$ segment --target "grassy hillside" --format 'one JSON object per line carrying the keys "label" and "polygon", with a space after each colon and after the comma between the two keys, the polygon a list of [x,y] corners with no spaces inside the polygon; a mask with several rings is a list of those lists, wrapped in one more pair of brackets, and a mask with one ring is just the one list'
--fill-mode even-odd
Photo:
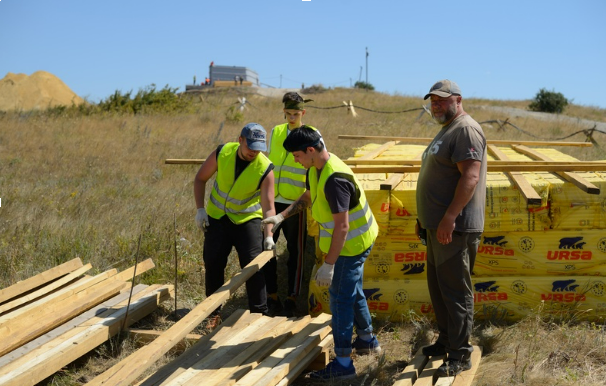
{"label": "grassy hillside", "polygon": [[[179,113],[122,115],[109,113],[88,115],[65,111],[2,113],[0,120],[0,289],[78,256],[101,271],[113,267],[123,269],[133,264],[139,236],[143,236],[138,259],[152,258],[158,267],[142,277],[145,283],[174,283],[175,225],[178,257],[179,307],[192,308],[204,298],[202,271],[202,235],[195,225],[195,207],[192,182],[198,165],[164,165],[166,158],[204,158],[221,143],[235,140],[246,122],[258,122],[268,130],[283,121],[280,99],[244,93],[234,88],[193,96],[191,112]],[[604,375],[603,365],[606,359],[601,326],[577,326],[545,325],[538,319],[501,329],[485,327],[476,334],[495,359],[494,368],[512,384],[552,385],[556,382],[538,383],[541,377],[556,377],[558,384],[597,384],[596,375]],[[316,127],[322,132],[329,150],[343,158],[353,155],[354,148],[369,141],[337,140],[341,134],[431,137],[440,129],[421,108],[424,101],[419,97],[396,96],[351,89],[337,89],[305,96],[313,99],[303,121]],[[393,347],[379,362],[359,363],[375,377],[379,374],[377,366],[389,370],[379,377],[377,385],[389,384],[390,377],[401,369],[408,354],[427,338],[427,321],[397,325],[382,324],[381,334],[386,347]],[[493,110],[489,106],[526,108],[530,101],[493,101],[464,99],[464,108],[478,121],[507,120],[525,131],[543,139],[560,138],[590,127],[559,121],[542,121],[520,116],[513,117]],[[565,152],[583,160],[606,159],[606,134],[595,134],[600,148],[561,148]],[[488,139],[535,139],[510,125],[484,124]],[[606,122],[606,110],[571,105],[565,113],[574,117]],[[65,376],[53,380],[62,384],[81,384],[77,377]],[[351,100],[356,107],[357,119],[348,114],[342,102]],[[237,108],[241,96],[246,96],[247,106],[242,113]],[[485,385],[502,385],[489,374]],[[578,134],[566,140],[585,141],[585,135]],[[540,363],[540,372],[535,377],[532,363]],[[238,267],[230,265],[233,273]]]}

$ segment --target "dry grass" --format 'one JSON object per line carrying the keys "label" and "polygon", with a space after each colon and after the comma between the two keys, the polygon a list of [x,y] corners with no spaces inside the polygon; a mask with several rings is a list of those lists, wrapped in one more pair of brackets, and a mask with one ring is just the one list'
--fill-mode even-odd
{"label": "dry grass", "polygon": [[[192,308],[204,298],[202,274],[202,236],[194,223],[195,210],[192,183],[198,165],[164,165],[166,158],[205,158],[218,144],[236,139],[244,122],[260,122],[267,130],[283,121],[280,99],[247,95],[250,104],[238,122],[238,114],[229,110],[241,95],[235,90],[226,89],[198,98],[197,113],[177,116],[138,116],[54,117],[43,114],[2,114],[0,120],[0,288],[79,256],[101,272],[113,266],[122,269],[133,265],[138,238],[142,236],[139,259],[152,258],[158,267],[141,278],[144,283],[174,283],[174,245],[176,225],[179,294],[177,308]],[[596,384],[604,375],[604,335],[601,326],[577,324],[547,324],[531,318],[509,327],[479,326],[474,339],[488,348],[483,372],[477,385],[527,384],[540,385]],[[322,109],[310,107],[304,121],[320,129],[331,152],[346,158],[367,141],[338,140],[338,134],[408,136],[431,137],[439,128],[418,111],[393,114],[373,112],[357,108],[358,118],[353,119],[344,108]],[[381,357],[355,358],[359,376],[351,385],[390,385],[414,352],[432,338],[432,325],[427,321],[416,320],[399,323],[375,322],[384,351]],[[338,106],[351,99],[356,106],[379,111],[400,111],[422,107],[421,99],[348,89],[338,89],[307,96],[314,99],[313,106],[322,107]],[[49,380],[46,384],[65,385],[81,384],[134,349],[132,343],[111,341]],[[556,138],[587,128],[567,123],[538,121],[528,118],[514,118],[511,123],[542,138]],[[482,106],[526,107],[528,101],[464,101],[466,110],[478,121],[510,118]],[[606,110],[571,105],[567,111],[577,117],[606,122]],[[500,129],[494,125],[485,125],[486,136],[493,139],[528,138],[510,126]],[[606,159],[604,151],[597,148],[564,148],[563,151],[580,159]],[[173,310],[173,304],[166,304],[160,315],[144,321],[143,325],[167,328],[172,322],[168,316]],[[226,313],[245,305],[242,290],[225,308]],[[228,275],[239,270],[232,258]],[[595,137],[606,149],[606,135]],[[306,296],[300,296],[299,308],[304,311]],[[583,134],[569,139],[583,142]],[[296,384],[310,384],[303,378]],[[310,256],[307,276],[313,262]]]}

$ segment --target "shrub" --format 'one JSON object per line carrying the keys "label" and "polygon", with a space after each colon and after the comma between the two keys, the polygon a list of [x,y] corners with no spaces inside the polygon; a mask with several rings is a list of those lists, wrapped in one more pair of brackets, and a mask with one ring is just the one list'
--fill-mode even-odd
{"label": "shrub", "polygon": [[373,85],[369,83],[361,81],[357,81],[354,85],[354,88],[357,88],[364,89],[372,91],[375,89]]}
{"label": "shrub", "polygon": [[540,89],[533,101],[529,106],[529,109],[533,111],[547,112],[550,113],[562,113],[564,109],[569,103],[569,102],[561,93],[553,91],[548,91],[545,89]]}

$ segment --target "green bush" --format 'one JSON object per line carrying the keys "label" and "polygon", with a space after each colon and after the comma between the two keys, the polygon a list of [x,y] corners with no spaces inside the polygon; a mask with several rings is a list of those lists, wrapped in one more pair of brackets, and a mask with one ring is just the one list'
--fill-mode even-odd
{"label": "green bush", "polygon": [[529,106],[529,109],[533,111],[547,112],[550,113],[562,113],[564,109],[570,102],[565,98],[563,94],[553,91],[548,91],[545,89],[540,89],[533,101]]}
{"label": "green bush", "polygon": [[373,85],[369,83],[361,81],[357,81],[354,85],[354,88],[366,89],[367,90],[374,91],[375,89]]}

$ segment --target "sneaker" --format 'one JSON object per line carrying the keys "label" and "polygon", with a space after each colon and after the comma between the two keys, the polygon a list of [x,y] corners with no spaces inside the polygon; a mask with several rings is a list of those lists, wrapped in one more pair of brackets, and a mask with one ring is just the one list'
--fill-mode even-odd
{"label": "sneaker", "polygon": [[352,344],[352,348],[356,351],[357,354],[361,355],[365,355],[373,353],[381,353],[381,348],[379,342],[374,335],[370,341],[366,341],[362,339],[358,336]]}
{"label": "sneaker", "polygon": [[472,365],[470,359],[463,359],[459,360],[450,358],[447,358],[443,363],[436,371],[437,377],[448,377],[457,375],[464,371],[471,369]]}
{"label": "sneaker", "polygon": [[296,313],[296,303],[293,299],[287,298],[284,303],[283,311],[281,315],[284,316],[291,318],[289,317],[294,317]]}
{"label": "sneaker", "polygon": [[207,318],[206,329],[210,331],[212,331],[218,327],[221,323],[222,322],[221,317],[219,314],[214,314],[212,315],[211,315]]}
{"label": "sneaker", "polygon": [[423,355],[428,356],[436,356],[445,355],[446,353],[446,347],[442,344],[438,342],[437,342],[433,344],[425,347],[423,347],[422,351]]}
{"label": "sneaker", "polygon": [[310,373],[310,378],[316,380],[328,381],[335,380],[341,380],[354,378],[356,374],[355,368],[352,361],[348,367],[343,366],[335,359],[327,365],[325,369],[316,371]]}
{"label": "sneaker", "polygon": [[278,297],[275,301],[272,297],[267,297],[267,299],[268,315],[272,317],[278,315],[281,311],[282,313],[283,307]]}

